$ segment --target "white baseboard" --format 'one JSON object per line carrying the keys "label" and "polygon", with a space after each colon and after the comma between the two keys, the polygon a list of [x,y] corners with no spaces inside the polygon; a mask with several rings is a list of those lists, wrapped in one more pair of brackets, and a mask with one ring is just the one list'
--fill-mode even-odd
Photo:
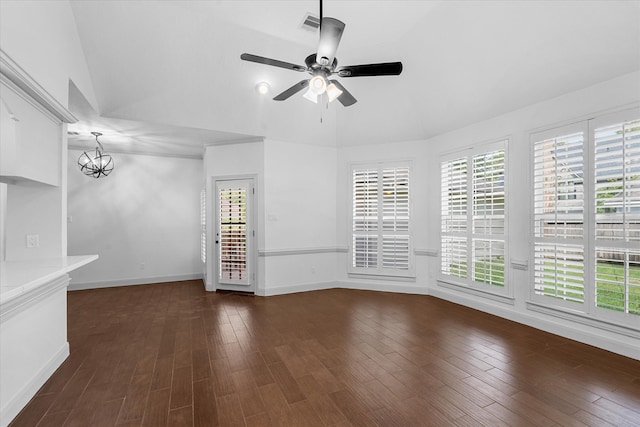
{"label": "white baseboard", "polygon": [[33,376],[31,380],[27,382],[17,394],[10,399],[4,408],[0,409],[0,426],[5,427],[13,420],[51,376],[65,360],[69,355],[69,345],[67,341],[40,370]]}
{"label": "white baseboard", "polygon": [[371,281],[365,282],[346,281],[336,282],[336,287],[347,289],[365,290],[409,294],[428,295],[428,288],[414,283],[407,283],[399,282],[391,284],[392,283],[387,283]]}
{"label": "white baseboard", "polygon": [[458,293],[451,292],[445,288],[430,288],[429,295],[445,300],[519,323],[547,332],[626,356],[640,361],[638,350],[640,344],[639,340],[613,333],[594,327],[581,327],[570,321],[564,321],[558,318],[542,314],[524,313],[513,308],[514,306],[494,304],[489,301],[465,296]]}
{"label": "white baseboard", "polygon": [[271,296],[289,294],[294,293],[328,289],[334,288],[338,287],[336,282],[318,282],[316,283],[311,283],[292,285],[288,286],[274,287],[270,287],[266,289],[259,289],[256,291],[256,295],[265,296]]}
{"label": "white baseboard", "polygon": [[340,282],[322,282],[301,284],[277,287],[270,287],[266,289],[258,289],[255,295],[266,296],[271,296],[328,289],[337,288],[376,291],[402,293],[427,295],[427,288],[422,286],[405,284],[395,284],[368,282],[366,283],[342,281]]}
{"label": "white baseboard", "polygon": [[192,280],[203,280],[203,273],[192,273],[194,274],[189,274],[166,276],[160,276],[139,278],[125,279],[111,280],[91,282],[84,282],[76,283],[72,280],[68,287],[69,291],[77,290],[94,289],[114,287],[133,285],[148,284]]}

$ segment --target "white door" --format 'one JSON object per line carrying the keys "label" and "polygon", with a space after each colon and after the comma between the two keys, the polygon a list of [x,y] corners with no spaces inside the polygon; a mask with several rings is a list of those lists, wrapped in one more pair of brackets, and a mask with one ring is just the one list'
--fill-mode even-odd
{"label": "white door", "polygon": [[254,192],[253,179],[239,179],[237,180],[215,180],[215,217],[216,275],[216,289],[254,292],[254,259],[253,254],[255,233],[252,224],[252,204]]}

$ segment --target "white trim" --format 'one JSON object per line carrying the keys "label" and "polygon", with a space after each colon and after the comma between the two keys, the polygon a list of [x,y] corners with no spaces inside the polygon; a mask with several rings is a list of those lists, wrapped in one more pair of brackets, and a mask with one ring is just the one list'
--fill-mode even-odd
{"label": "white trim", "polygon": [[640,328],[629,327],[608,322],[603,320],[597,319],[587,314],[579,312],[573,312],[556,307],[529,301],[526,304],[527,309],[536,312],[553,316],[592,327],[594,327],[621,335],[628,336],[635,339],[640,339]]}
{"label": "white trim", "polygon": [[415,285],[407,284],[396,284],[376,282],[373,281],[369,282],[341,281],[337,283],[336,288],[372,291],[387,292],[407,294],[428,295],[428,290],[427,286],[414,284]]}
{"label": "white trim", "polygon": [[6,427],[19,413],[35,395],[38,391],[60,366],[70,354],[69,347],[69,343],[65,342],[62,346],[49,360],[40,370],[33,375],[32,379],[27,382],[8,402],[4,408],[0,409],[0,426]]}
{"label": "white trim", "polygon": [[285,256],[298,255],[318,254],[329,253],[333,253],[346,252],[349,250],[347,248],[339,247],[317,247],[313,248],[301,248],[279,249],[262,249],[258,250],[258,256],[261,257]]}
{"label": "white trim", "polygon": [[[114,153],[134,155],[151,156],[156,157],[179,158],[198,160],[203,160],[203,154],[168,153],[150,152],[146,152],[134,150],[117,149],[109,148],[107,151],[110,153]],[[68,146],[68,150],[85,151],[94,149],[94,147],[80,146],[79,145],[69,144]]]}
{"label": "white trim", "polygon": [[76,117],[41,86],[4,51],[0,48],[0,79],[9,86],[14,86],[18,88],[26,94],[61,122],[68,123],[74,123],[78,121]]}
{"label": "white trim", "polygon": [[519,260],[511,258],[509,262],[512,269],[526,271],[528,270],[529,264],[528,260]]}
{"label": "white trim", "polygon": [[266,137],[246,137],[248,138],[243,138],[235,140],[228,140],[216,142],[210,142],[204,143],[203,147],[205,148],[213,146],[230,145],[238,144],[251,143],[264,142]]}
{"label": "white trim", "polygon": [[149,284],[183,281],[194,280],[204,280],[202,273],[193,273],[188,274],[165,276],[158,276],[139,278],[122,279],[90,282],[85,282],[71,283],[68,287],[69,291],[106,288],[123,286]]}
{"label": "white trim", "polygon": [[62,274],[59,277],[33,287],[25,291],[10,299],[5,299],[0,305],[0,323],[4,323],[16,314],[22,312],[47,298],[60,290],[67,287],[70,281],[68,274]]}
{"label": "white trim", "polygon": [[268,297],[293,293],[332,289],[347,289],[399,293],[409,294],[428,295],[428,290],[426,286],[410,285],[399,285],[387,283],[362,282],[348,281],[308,283],[278,287],[270,287],[266,289],[259,289],[256,293],[256,295]]}
{"label": "white trim", "polygon": [[436,281],[437,285],[443,287],[450,289],[485,298],[506,304],[515,305],[515,298],[508,296],[503,295],[505,294],[491,292],[490,290],[485,290],[485,288],[474,287],[464,284],[460,284],[445,280],[446,279],[441,279]]}
{"label": "white trim", "polygon": [[439,251],[438,249],[416,249],[418,248],[414,249],[414,254],[418,256],[438,257]]}
{"label": "white trim", "polygon": [[416,277],[414,276],[393,275],[384,273],[380,274],[354,273],[347,273],[348,278],[356,279],[360,279],[380,281],[385,281],[383,280],[398,282],[416,282]]}
{"label": "white trim", "polygon": [[265,289],[258,289],[255,295],[264,296],[272,296],[311,291],[331,289],[337,287],[336,282],[318,282],[314,283],[308,283],[293,285],[277,287],[269,287]]}

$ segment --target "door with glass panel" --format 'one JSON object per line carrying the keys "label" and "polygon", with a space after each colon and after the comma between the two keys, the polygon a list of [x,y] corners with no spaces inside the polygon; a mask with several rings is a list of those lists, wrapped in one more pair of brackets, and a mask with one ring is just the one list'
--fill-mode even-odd
{"label": "door with glass panel", "polygon": [[237,180],[215,180],[215,215],[216,233],[215,237],[216,255],[216,289],[235,290],[253,292],[254,288],[253,255],[252,257],[254,234],[252,223],[252,203],[254,192],[253,179],[241,179]]}

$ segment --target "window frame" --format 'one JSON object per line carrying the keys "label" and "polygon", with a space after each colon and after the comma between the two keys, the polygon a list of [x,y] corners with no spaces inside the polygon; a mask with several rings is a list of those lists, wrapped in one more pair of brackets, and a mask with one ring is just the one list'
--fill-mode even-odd
{"label": "window frame", "polygon": [[[585,123],[578,122],[530,134],[530,197],[531,207],[529,211],[530,217],[530,274],[530,280],[529,299],[534,302],[543,303],[549,302],[552,298],[536,292],[536,244],[556,245],[582,249],[583,275],[583,282],[582,286],[583,302],[557,299],[553,301],[555,306],[570,310],[582,310],[589,302],[589,296],[585,286],[585,280],[590,261],[586,255],[587,251],[586,244],[588,240],[586,223],[588,222],[587,215],[588,194],[590,189],[588,180],[583,176],[588,167],[589,161],[585,155],[585,146],[588,135],[588,128]],[[536,143],[547,140],[579,133],[583,134],[582,163],[583,179],[582,228],[582,237],[568,240],[564,238],[548,238],[536,237],[536,202],[535,198],[536,194],[535,159]]]}
{"label": "window frame", "polygon": [[[438,284],[460,290],[495,299],[502,302],[513,303],[513,290],[509,278],[509,199],[508,195],[509,187],[509,136],[462,149],[443,153],[439,159],[439,175],[440,179],[439,204],[440,208],[439,213],[440,224],[439,229]],[[504,283],[502,287],[473,279],[474,241],[490,239],[491,234],[481,233],[476,233],[474,229],[474,189],[473,181],[474,177],[474,158],[502,150],[504,154],[504,179],[503,188],[504,198],[503,205],[504,213],[502,233],[494,235],[494,240],[503,242],[503,265]],[[462,159],[466,159],[466,214],[465,231],[459,232],[443,231],[443,163]],[[466,245],[466,277],[445,274],[442,267],[443,259],[443,241],[448,238],[464,238]]]}
{"label": "window frame", "polygon": [[[600,239],[596,238],[596,158],[595,131],[600,128],[639,119],[640,115],[640,108],[636,107],[615,112],[599,115],[566,125],[556,126],[529,134],[530,149],[530,189],[531,193],[530,226],[531,237],[530,258],[530,283],[527,301],[551,310],[557,310],[598,321],[632,328],[639,332],[638,324],[640,315],[622,312],[607,308],[597,306],[596,272],[597,268],[597,247],[616,249],[635,249],[634,243]],[[584,132],[583,149],[583,185],[584,189],[582,246],[584,263],[583,283],[584,295],[584,303],[567,302],[537,294],[535,287],[535,247],[536,239],[535,208],[535,143],[544,139],[566,135],[568,131],[578,129]]]}
{"label": "window frame", "polygon": [[[416,275],[414,247],[413,216],[413,186],[412,181],[413,165],[411,160],[400,160],[398,161],[385,161],[354,163],[349,164],[349,198],[348,251],[348,275],[353,277],[362,276],[369,276],[375,278],[381,278],[385,277],[415,279]],[[376,267],[355,267],[353,262],[355,254],[354,241],[354,235],[359,234],[354,228],[354,173],[360,170],[377,170],[377,216],[378,226],[375,232],[371,231],[369,235],[377,235],[377,258]],[[386,232],[382,226],[383,221],[382,213],[384,208],[382,191],[383,183],[383,170],[390,168],[408,168],[408,222],[407,231]],[[402,269],[386,268],[382,266],[383,260],[383,237],[391,234],[401,236],[408,236],[408,269]]]}

